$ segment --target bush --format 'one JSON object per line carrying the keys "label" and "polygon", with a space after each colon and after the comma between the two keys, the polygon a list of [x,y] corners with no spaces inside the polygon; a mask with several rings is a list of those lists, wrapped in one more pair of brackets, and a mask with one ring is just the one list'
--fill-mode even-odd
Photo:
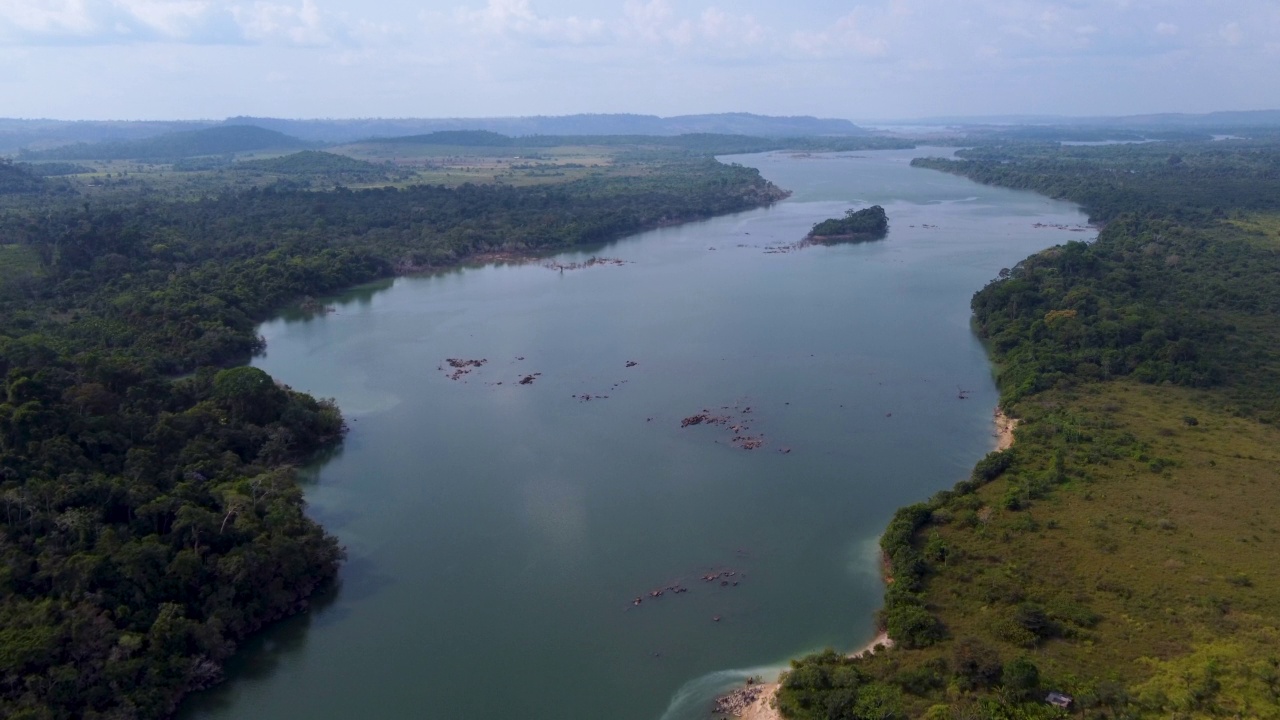
{"label": "bush", "polygon": [[884,614],[886,629],[895,642],[906,648],[921,648],[933,645],[945,637],[945,630],[940,621],[923,606],[901,603],[887,609]]}
{"label": "bush", "polygon": [[1005,472],[1013,463],[1015,457],[1013,448],[989,453],[975,465],[971,477],[976,482],[985,484],[991,482]]}
{"label": "bush", "polygon": [[1000,681],[1004,669],[998,651],[976,638],[968,637],[957,641],[953,650],[953,660],[954,676],[959,687],[966,690],[972,690],[992,687]]}
{"label": "bush", "polygon": [[1001,683],[1012,699],[1023,701],[1031,699],[1036,695],[1039,688],[1040,678],[1038,667],[1028,659],[1024,657],[1020,657],[1005,665],[1002,675]]}

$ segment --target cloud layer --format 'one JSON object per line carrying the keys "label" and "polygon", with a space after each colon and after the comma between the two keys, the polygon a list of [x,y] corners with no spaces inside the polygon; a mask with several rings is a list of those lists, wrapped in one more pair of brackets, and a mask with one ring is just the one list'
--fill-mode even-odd
{"label": "cloud layer", "polygon": [[[702,2],[695,0],[616,0],[611,5],[579,0],[450,0],[425,4],[406,0],[0,0],[0,62],[15,69],[1,85],[16,112],[66,114],[78,106],[60,93],[97,77],[138,88],[125,105],[153,115],[175,116],[160,85],[176,82],[203,89],[211,97],[187,104],[186,112],[217,116],[242,112],[342,115],[520,114],[626,110],[667,113],[738,109],[778,113],[813,113],[855,117],[986,112],[1125,112],[1280,106],[1280,81],[1270,69],[1280,58],[1280,6],[1272,0],[1224,0],[1213,5],[1189,0],[971,0],[869,0],[852,4],[813,0],[787,6],[761,0]],[[156,84],[154,96],[139,88]]]}

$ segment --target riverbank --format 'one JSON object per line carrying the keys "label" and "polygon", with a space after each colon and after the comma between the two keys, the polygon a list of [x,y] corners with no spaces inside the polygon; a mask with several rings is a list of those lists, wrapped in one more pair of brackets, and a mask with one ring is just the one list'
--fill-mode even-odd
{"label": "riverbank", "polygon": [[1002,407],[997,407],[993,415],[995,425],[996,451],[1003,451],[1012,447],[1014,443],[1014,432],[1020,421],[1016,418],[1010,417]]}
{"label": "riverbank", "polygon": [[[729,711],[712,713],[721,717],[729,716],[745,720],[785,720],[777,708],[776,698],[780,686],[780,679],[767,683],[752,682],[716,699],[716,709]],[[997,406],[993,413],[993,422],[995,427],[996,451],[1003,451],[1012,447],[1015,440],[1015,431],[1021,420],[1009,415],[1002,406]],[[863,647],[849,654],[848,658],[859,658],[869,656],[880,650],[891,648],[895,643],[884,630]],[[887,587],[893,580],[889,563],[882,555],[882,575]]]}
{"label": "riverbank", "polygon": [[[784,720],[777,707],[776,700],[777,693],[781,686],[780,677],[773,682],[766,683],[752,682],[717,699],[716,704],[717,708],[726,708],[728,712],[712,713],[720,717],[732,717],[744,720]],[[893,641],[885,631],[881,631],[877,636],[856,651],[848,654],[848,658],[861,658],[893,647]]]}

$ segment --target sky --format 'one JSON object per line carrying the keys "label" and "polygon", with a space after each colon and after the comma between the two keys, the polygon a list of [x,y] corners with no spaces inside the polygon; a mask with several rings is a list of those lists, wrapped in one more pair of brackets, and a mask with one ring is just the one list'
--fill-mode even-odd
{"label": "sky", "polygon": [[1280,108],[1280,0],[789,0],[228,0],[0,0],[0,117],[80,119],[215,119],[238,115],[302,118],[510,116],[624,112],[663,115],[734,112],[872,120],[1009,114],[1110,115]]}

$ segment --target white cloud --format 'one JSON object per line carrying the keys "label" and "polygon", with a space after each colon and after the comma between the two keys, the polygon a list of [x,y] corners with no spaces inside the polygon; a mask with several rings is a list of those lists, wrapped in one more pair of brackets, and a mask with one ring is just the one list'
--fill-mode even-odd
{"label": "white cloud", "polygon": [[695,13],[678,13],[669,0],[629,0],[622,5],[620,14],[606,18],[571,15],[547,15],[540,12],[530,0],[488,0],[483,7],[464,6],[456,9],[452,17],[455,24],[470,33],[523,41],[536,46],[581,45],[604,45],[620,52],[652,52],[653,46],[660,45],[686,52],[713,54],[721,49],[733,51],[760,46],[768,35],[768,30],[751,15],[738,15],[714,6],[708,6]]}
{"label": "white cloud", "polygon": [[75,36],[85,36],[94,32],[98,24],[92,14],[88,0],[4,0],[0,5],[0,38]]}
{"label": "white cloud", "polygon": [[336,22],[312,0],[296,0],[240,2],[236,0],[0,0],[0,38],[14,44],[37,45],[85,45],[148,42],[178,42],[200,44],[280,43],[300,45],[316,45],[331,42],[335,37]]}
{"label": "white cloud", "polygon": [[[394,113],[456,114],[632,110],[640,112],[727,110],[905,115],[913,111],[949,113],[976,108],[1101,112],[1109,105],[1139,110],[1190,109],[1192,104],[1259,107],[1280,105],[1280,74],[1268,72],[1280,51],[1280,4],[1275,0],[991,0],[865,0],[781,3],[760,0],[176,0],[0,0],[0,60],[13,71],[0,81],[7,112],[47,113],[89,102],[86,87],[131,87],[138,99],[152,93],[151,108],[179,108],[166,98],[185,97],[182,108],[214,108],[225,102],[228,115],[272,107],[338,115]],[[94,95],[94,112],[147,106],[145,100]],[[262,78],[281,67],[295,91],[283,96]],[[1138,108],[1167,89],[1167,105]],[[1249,87],[1216,81],[1222,77],[1252,78]],[[851,98],[872,98],[876,106],[856,109]],[[263,105],[235,104],[257,92]],[[271,92],[243,79],[258,78]]]}
{"label": "white cloud", "polygon": [[313,0],[302,0],[299,5],[269,2],[256,2],[247,7],[237,5],[230,8],[231,15],[240,27],[246,40],[257,42],[283,42],[295,45],[312,46],[329,44],[333,39],[325,17]]}
{"label": "white cloud", "polygon": [[869,29],[883,27],[864,5],[837,19],[831,29],[818,32],[808,32],[800,31],[793,33],[791,39],[793,46],[802,53],[816,57],[836,57],[854,55],[866,58],[880,58],[887,55],[889,48],[889,42],[884,36],[872,33]]}
{"label": "white cloud", "polygon": [[755,45],[763,41],[768,31],[751,15],[734,16],[714,7],[709,7],[702,13],[699,28],[703,37],[709,40],[729,45]]}
{"label": "white cloud", "polygon": [[200,0],[115,0],[117,8],[143,25],[166,37],[179,38],[187,37],[207,19],[211,8],[210,3]]}
{"label": "white cloud", "polygon": [[670,22],[674,12],[667,0],[651,0],[647,3],[636,0],[628,0],[624,5],[624,20],[622,34],[627,35],[634,35],[647,41],[656,42],[667,38],[671,29]]}
{"label": "white cloud", "polygon": [[1227,45],[1236,46],[1240,44],[1243,38],[1243,33],[1238,22],[1231,22],[1224,25],[1219,31],[1219,36]]}
{"label": "white cloud", "polygon": [[597,19],[573,17],[550,18],[539,15],[528,0],[489,0],[484,8],[476,10],[460,8],[455,11],[455,19],[466,28],[482,33],[503,36],[523,36],[542,43],[559,44],[584,44],[598,41],[604,32],[604,23]]}

